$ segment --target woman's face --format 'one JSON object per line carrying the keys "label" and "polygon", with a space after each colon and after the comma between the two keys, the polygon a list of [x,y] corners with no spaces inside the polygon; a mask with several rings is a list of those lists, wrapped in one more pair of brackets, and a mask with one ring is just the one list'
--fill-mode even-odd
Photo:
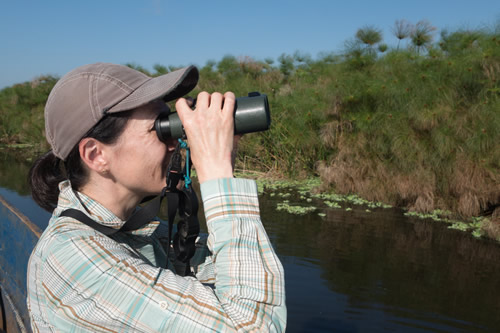
{"label": "woman's face", "polygon": [[154,122],[159,114],[165,112],[170,112],[164,101],[156,100],[133,111],[122,134],[121,134],[116,143],[108,146],[109,157],[108,159],[109,170],[116,184],[122,188],[142,197],[159,194],[166,183],[166,170],[176,143],[173,139],[169,139],[166,144],[160,141],[157,136],[154,126]]}

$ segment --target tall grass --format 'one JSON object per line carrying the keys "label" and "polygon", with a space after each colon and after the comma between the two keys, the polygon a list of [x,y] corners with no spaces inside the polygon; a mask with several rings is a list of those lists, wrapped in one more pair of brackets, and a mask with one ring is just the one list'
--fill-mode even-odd
{"label": "tall grass", "polygon": [[39,146],[46,146],[46,141],[44,135],[44,120],[43,111],[46,100],[50,91],[57,81],[57,78],[50,76],[41,76],[30,82],[15,85],[1,90],[0,93],[0,143],[30,143]]}
{"label": "tall grass", "polygon": [[[366,198],[386,202],[420,211],[430,211],[437,208],[451,210],[464,216],[474,216],[500,206],[500,34],[498,30],[485,30],[442,32],[440,41],[435,44],[426,44],[426,52],[416,47],[390,49],[380,54],[373,48],[350,44],[342,54],[324,54],[315,60],[305,54],[282,55],[276,61],[268,58],[264,61],[226,56],[219,61],[210,61],[200,69],[201,79],[193,95],[200,91],[233,91],[240,97],[253,90],[268,94],[272,115],[272,126],[269,131],[244,137],[240,146],[239,168],[259,170],[270,174],[291,177],[322,176],[324,189],[332,188],[339,192],[360,194]],[[44,77],[0,91],[0,120],[2,124],[0,138],[2,142],[29,142],[40,144],[45,141],[43,135],[43,103],[57,78]],[[156,65],[153,73],[138,65],[128,65],[151,75],[163,74],[176,68]]]}
{"label": "tall grass", "polygon": [[432,49],[424,56],[408,51],[393,51],[354,72],[352,67],[339,66],[338,77],[342,83],[336,90],[342,98],[341,121],[350,122],[354,130],[335,146],[339,150],[320,165],[320,173],[328,184],[345,192],[352,191],[374,200],[384,200],[421,211],[430,211],[437,208],[452,210],[466,216],[476,215],[500,204],[500,111],[499,90],[500,40],[498,34],[479,31],[469,32],[459,32],[446,36],[439,49]]}

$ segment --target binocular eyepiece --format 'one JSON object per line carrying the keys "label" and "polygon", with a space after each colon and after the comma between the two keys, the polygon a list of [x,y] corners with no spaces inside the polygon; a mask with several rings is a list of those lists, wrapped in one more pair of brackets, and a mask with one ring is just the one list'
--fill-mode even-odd
{"label": "binocular eyepiece", "polygon": [[[266,95],[257,92],[253,92],[244,97],[236,98],[234,114],[234,126],[235,134],[242,134],[268,130],[271,122],[268,100]],[[155,130],[160,140],[164,142],[169,138],[183,138],[185,135],[184,129],[177,113],[171,113],[169,114],[162,114],[155,120]]]}

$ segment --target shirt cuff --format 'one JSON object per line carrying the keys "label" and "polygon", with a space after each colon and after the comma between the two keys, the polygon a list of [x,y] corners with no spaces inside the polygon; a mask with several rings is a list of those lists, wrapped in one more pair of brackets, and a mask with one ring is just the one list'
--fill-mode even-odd
{"label": "shirt cuff", "polygon": [[208,223],[213,221],[230,217],[247,218],[259,218],[260,216],[258,197],[257,186],[254,180],[235,178],[222,178],[209,180],[201,184],[200,188],[202,200],[204,205],[205,216]]}

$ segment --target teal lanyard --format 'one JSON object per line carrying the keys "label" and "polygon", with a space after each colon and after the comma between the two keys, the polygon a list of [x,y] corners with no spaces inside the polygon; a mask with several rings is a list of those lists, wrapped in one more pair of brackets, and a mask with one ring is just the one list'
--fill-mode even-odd
{"label": "teal lanyard", "polygon": [[185,187],[188,188],[192,181],[191,182],[190,175],[190,167],[189,163],[190,159],[190,149],[187,143],[181,139],[179,137],[178,141],[180,145],[180,149],[181,148],[186,150],[186,158],[185,169],[186,171],[184,175]]}

